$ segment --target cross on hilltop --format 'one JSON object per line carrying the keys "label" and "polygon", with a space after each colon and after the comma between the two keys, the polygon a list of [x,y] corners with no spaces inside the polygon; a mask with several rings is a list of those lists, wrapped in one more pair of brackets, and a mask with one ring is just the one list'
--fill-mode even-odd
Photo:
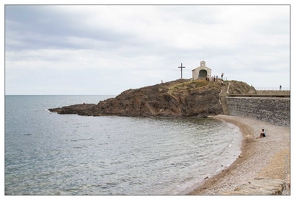
{"label": "cross on hilltop", "polygon": [[186,67],[182,66],[182,64],[181,62],[181,66],[177,67],[181,69],[181,80],[182,78],[182,69]]}

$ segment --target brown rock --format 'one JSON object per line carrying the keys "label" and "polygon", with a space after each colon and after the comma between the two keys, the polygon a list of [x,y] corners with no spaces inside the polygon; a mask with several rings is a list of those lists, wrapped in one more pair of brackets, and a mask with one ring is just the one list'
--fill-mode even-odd
{"label": "brown rock", "polygon": [[[197,117],[201,118],[206,117],[209,115],[216,115],[224,113],[220,101],[221,84],[218,82],[209,82],[205,80],[196,80],[194,81],[182,79],[178,80],[137,89],[130,89],[123,92],[115,98],[108,99],[100,102],[96,105],[92,104],[83,104],[61,107],[63,108],[48,109],[52,112],[56,112],[60,114],[71,114],[99,116],[104,115],[133,116],[153,116],[176,117],[186,116],[187,117]],[[233,92],[238,93],[244,93],[248,92],[250,87],[248,84],[241,82],[233,81],[230,88],[234,88]]]}

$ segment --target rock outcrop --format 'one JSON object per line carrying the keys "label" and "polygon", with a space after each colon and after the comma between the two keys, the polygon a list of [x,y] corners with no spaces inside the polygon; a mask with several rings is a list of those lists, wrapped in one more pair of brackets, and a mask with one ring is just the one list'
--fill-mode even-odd
{"label": "rock outcrop", "polygon": [[231,91],[235,93],[245,94],[256,89],[245,83],[236,81],[225,81],[223,87],[220,81],[213,82],[209,82],[205,80],[186,80],[182,79],[178,80],[137,89],[130,89],[123,92],[116,97],[101,101],[97,105],[93,104],[81,104],[50,109],[51,112],[56,112],[60,114],[74,114],[92,116],[108,115],[127,116],[153,116],[176,117],[186,116],[189,117],[205,117],[209,115],[215,115],[222,114],[224,109],[220,100],[221,89],[227,87],[230,83],[230,87],[235,89]]}

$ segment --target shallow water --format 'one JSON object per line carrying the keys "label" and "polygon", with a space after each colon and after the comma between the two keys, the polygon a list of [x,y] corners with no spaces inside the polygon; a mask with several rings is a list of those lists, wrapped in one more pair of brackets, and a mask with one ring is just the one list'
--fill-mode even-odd
{"label": "shallow water", "polygon": [[48,108],[81,103],[96,103],[111,96],[5,96],[5,195],[22,195],[26,194],[37,195],[145,195],[178,194],[182,193],[197,183],[229,166],[239,156],[242,136],[238,127],[228,123],[212,119],[178,118],[139,118],[108,116],[92,117],[73,115],[60,115],[48,112]]}

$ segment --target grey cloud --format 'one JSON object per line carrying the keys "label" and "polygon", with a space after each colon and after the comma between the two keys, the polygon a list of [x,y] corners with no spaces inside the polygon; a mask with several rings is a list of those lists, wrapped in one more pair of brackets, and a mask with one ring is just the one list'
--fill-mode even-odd
{"label": "grey cloud", "polygon": [[[181,62],[185,65],[184,78],[191,78],[191,70],[198,66],[201,60],[205,60],[215,75],[223,72],[230,78],[251,82],[255,85],[260,84],[272,84],[258,79],[264,72],[272,81],[275,73],[286,72],[289,66],[289,37],[288,14],[278,15],[282,10],[276,12],[271,19],[267,18],[272,10],[265,14],[263,8],[260,14],[255,16],[256,7],[205,5],[185,6],[181,5],[165,6],[149,6],[146,10],[144,6],[115,6],[116,9],[107,9],[109,6],[74,6],[51,6],[12,6],[5,6],[5,39],[7,83],[8,91],[12,91],[17,85],[27,81],[26,87],[33,92],[32,84],[48,87],[47,82],[41,78],[33,82],[29,79],[38,75],[38,70],[42,69],[39,77],[44,77],[45,68],[47,74],[60,74],[54,80],[57,84],[61,83],[62,77],[71,74],[73,78],[68,77],[63,80],[65,91],[71,87],[81,94],[85,88],[93,94],[97,85],[101,85],[108,80],[113,85],[100,91],[101,93],[116,94],[126,89],[159,83],[161,79],[167,81],[179,78],[179,66]],[[76,77],[80,77],[81,86],[76,83]],[[247,15],[247,11],[251,11],[251,15]],[[288,82],[287,78],[280,79]],[[108,17],[102,19],[106,13]],[[120,71],[120,76],[115,75]],[[276,11],[276,7],[271,8]]]}
{"label": "grey cloud", "polygon": [[[60,12],[55,11],[54,7],[48,6],[52,9],[47,9],[47,6],[38,5],[38,6],[5,6],[6,30],[6,35],[9,39],[6,46],[7,50],[16,49],[27,49],[50,48],[93,48],[90,46],[84,46],[83,44],[71,43],[66,39],[69,37],[88,38],[99,41],[109,41],[109,43],[117,44],[125,42],[128,36],[109,30],[101,28],[97,28],[94,30],[90,30],[85,27],[79,19],[74,19],[70,16],[65,16]],[[11,34],[15,32],[19,34]],[[16,41],[10,43],[12,40]],[[18,46],[19,43],[23,44]]]}

